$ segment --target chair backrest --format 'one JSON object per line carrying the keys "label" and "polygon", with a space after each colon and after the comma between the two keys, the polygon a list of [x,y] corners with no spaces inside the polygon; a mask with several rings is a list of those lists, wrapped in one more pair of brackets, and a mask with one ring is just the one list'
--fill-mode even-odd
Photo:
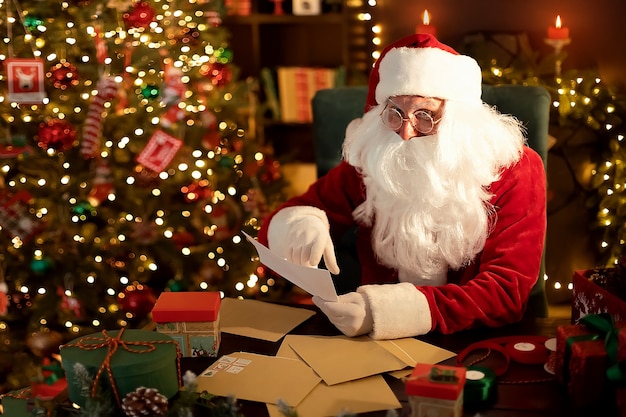
{"label": "chair backrest", "polygon": [[[316,93],[312,101],[314,143],[316,168],[318,177],[322,176],[341,161],[341,149],[348,123],[363,114],[367,95],[367,86],[348,86],[321,90]],[[537,86],[505,85],[496,86],[483,85],[482,97],[484,102],[495,107],[502,113],[511,114],[520,120],[525,127],[528,145],[538,153],[547,168],[549,118],[551,97],[545,88]],[[548,312],[544,278],[545,272],[545,249],[539,276],[526,308],[539,317],[547,317]]]}

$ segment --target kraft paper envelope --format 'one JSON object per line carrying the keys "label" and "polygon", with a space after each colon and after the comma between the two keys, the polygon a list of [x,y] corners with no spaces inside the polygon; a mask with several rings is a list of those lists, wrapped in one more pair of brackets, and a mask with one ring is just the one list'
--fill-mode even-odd
{"label": "kraft paper envelope", "polygon": [[402,378],[409,375],[417,363],[435,364],[457,355],[453,352],[413,338],[403,338],[392,340],[380,340],[376,342],[400,359],[411,369],[392,372],[389,374],[397,378]]}
{"label": "kraft paper envelope", "polygon": [[259,255],[259,258],[262,263],[291,282],[309,293],[320,297],[325,300],[332,301],[337,301],[338,297],[329,271],[324,269],[320,269],[308,267],[292,263],[279,256],[263,245],[246,233],[242,232],[246,237],[255,247]]}
{"label": "kraft paper envelope", "polygon": [[280,399],[289,404],[297,405],[320,383],[321,379],[313,370],[300,360],[242,352],[237,352],[220,358],[197,378],[197,391],[201,392],[205,390],[213,395],[224,396],[233,396],[238,399],[277,404]]}
{"label": "kraft paper envelope", "polygon": [[407,367],[406,363],[398,358],[373,340],[366,336],[351,338],[343,336],[312,336],[290,335],[289,345],[328,385],[332,385],[391,371],[403,369]]}
{"label": "kraft paper envelope", "polygon": [[315,312],[307,309],[286,306],[255,300],[246,299],[242,300],[231,298],[225,298],[221,301],[220,314],[220,328],[222,332],[276,342],[294,328],[315,314]]}
{"label": "kraft paper envelope", "polygon": [[[381,375],[376,375],[330,386],[321,381],[302,401],[295,409],[299,417],[325,417],[336,416],[346,412],[353,413],[361,413],[402,408],[400,403]],[[288,345],[291,335],[287,335],[276,356],[298,359],[297,353]],[[267,407],[270,417],[284,417],[277,406],[268,403]]]}

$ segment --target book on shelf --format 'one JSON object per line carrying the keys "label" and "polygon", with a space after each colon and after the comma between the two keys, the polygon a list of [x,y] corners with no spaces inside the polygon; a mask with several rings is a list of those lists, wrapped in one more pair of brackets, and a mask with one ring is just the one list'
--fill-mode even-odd
{"label": "book on shelf", "polygon": [[[308,123],[312,122],[312,118],[311,101],[316,92],[321,89],[333,88],[341,84],[343,77],[341,68],[301,67],[278,67],[276,70],[276,78],[278,102],[280,107],[278,120],[288,123]],[[269,100],[273,94],[266,91],[266,96]],[[271,84],[264,81],[264,88]]]}

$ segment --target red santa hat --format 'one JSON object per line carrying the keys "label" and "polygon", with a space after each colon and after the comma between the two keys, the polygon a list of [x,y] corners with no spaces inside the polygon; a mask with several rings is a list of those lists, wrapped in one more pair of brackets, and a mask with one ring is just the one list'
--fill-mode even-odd
{"label": "red santa hat", "polygon": [[420,34],[414,34],[403,38],[387,46],[382,52],[375,64],[370,75],[366,111],[377,104],[384,103],[388,97],[400,95],[414,95],[469,102],[481,102],[482,84],[481,70],[478,64],[473,58],[460,54],[450,47],[440,42],[432,35]]}

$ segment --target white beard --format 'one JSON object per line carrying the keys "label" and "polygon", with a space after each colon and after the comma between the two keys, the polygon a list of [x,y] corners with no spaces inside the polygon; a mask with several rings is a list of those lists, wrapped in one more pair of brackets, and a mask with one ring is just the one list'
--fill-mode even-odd
{"label": "white beard", "polygon": [[[458,103],[446,102],[444,120],[440,123],[437,135],[414,138],[404,142],[400,136],[383,126],[379,116],[381,108],[376,106],[366,114],[358,125],[349,128],[344,146],[344,158],[362,173],[366,190],[366,200],[353,213],[355,220],[366,225],[373,225],[372,241],[374,252],[382,264],[399,271],[400,277],[415,283],[426,283],[434,280],[438,284],[449,268],[458,269],[468,265],[483,248],[496,214],[489,202],[491,195],[488,190],[489,185],[498,179],[501,169],[519,160],[524,139],[517,122],[513,118],[505,119],[486,106],[470,110],[466,120],[457,120],[455,110]],[[468,130],[467,123],[476,127]],[[445,124],[451,117],[455,122]],[[494,129],[492,133],[485,132]]]}

